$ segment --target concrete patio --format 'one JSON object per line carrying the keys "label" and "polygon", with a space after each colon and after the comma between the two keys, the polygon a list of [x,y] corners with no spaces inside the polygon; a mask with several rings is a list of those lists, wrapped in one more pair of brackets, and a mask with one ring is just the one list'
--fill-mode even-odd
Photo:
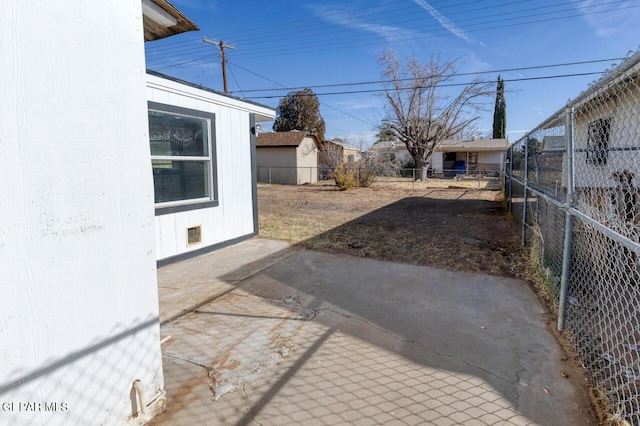
{"label": "concrete patio", "polygon": [[520,280],[442,270],[303,250],[275,240],[253,239],[231,247],[161,268],[158,273],[163,337],[171,336],[163,345],[164,376],[167,393],[167,411],[152,423],[166,425],[286,425],[395,424],[402,425],[499,424],[584,425],[597,423],[579,372],[573,370],[543,320],[543,309],[526,283]]}

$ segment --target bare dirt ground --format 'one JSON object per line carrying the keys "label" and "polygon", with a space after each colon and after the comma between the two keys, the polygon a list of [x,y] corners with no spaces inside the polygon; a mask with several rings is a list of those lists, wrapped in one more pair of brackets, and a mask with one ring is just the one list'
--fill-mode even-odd
{"label": "bare dirt ground", "polygon": [[312,249],[446,269],[468,271],[523,278],[526,274],[526,261],[516,228],[503,203],[501,191],[479,190],[471,188],[461,188],[458,182],[450,182],[454,188],[432,187],[422,184],[413,189],[409,186],[377,184],[370,188],[357,188],[347,191],[339,191],[333,186],[311,186],[258,185],[260,237],[284,240]]}

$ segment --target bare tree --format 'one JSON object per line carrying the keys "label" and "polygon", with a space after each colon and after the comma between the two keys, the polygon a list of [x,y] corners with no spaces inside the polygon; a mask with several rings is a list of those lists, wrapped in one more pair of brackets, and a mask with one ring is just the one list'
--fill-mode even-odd
{"label": "bare tree", "polygon": [[388,82],[384,92],[388,103],[388,115],[382,122],[400,141],[404,142],[418,169],[417,179],[426,180],[428,167],[435,149],[443,140],[448,139],[461,132],[479,118],[478,113],[486,105],[483,99],[495,93],[489,83],[483,83],[477,76],[457,95],[452,97],[443,85],[454,78],[456,67],[455,61],[441,62],[439,57],[432,56],[428,64],[424,65],[411,56],[404,65],[390,48],[382,53],[380,61],[384,68],[383,73]]}

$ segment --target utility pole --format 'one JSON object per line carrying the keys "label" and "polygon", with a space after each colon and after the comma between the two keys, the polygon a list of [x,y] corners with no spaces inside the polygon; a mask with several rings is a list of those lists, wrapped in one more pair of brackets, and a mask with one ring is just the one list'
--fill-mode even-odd
{"label": "utility pole", "polygon": [[203,37],[203,42],[210,44],[216,45],[220,48],[223,79],[224,93],[228,93],[227,84],[226,69],[225,48],[228,48],[234,50],[236,49],[235,45],[228,45],[223,41],[209,40],[205,37]]}

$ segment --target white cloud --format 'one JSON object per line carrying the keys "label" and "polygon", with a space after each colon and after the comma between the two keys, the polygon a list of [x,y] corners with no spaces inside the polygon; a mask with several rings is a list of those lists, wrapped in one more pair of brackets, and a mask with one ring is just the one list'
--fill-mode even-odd
{"label": "white cloud", "polygon": [[390,43],[394,43],[398,41],[403,41],[409,39],[415,38],[421,33],[414,31],[405,29],[396,26],[368,23],[364,21],[360,20],[356,17],[350,17],[343,14],[338,14],[335,7],[329,8],[326,6],[313,6],[312,8],[317,16],[324,20],[333,24],[347,28],[365,31],[375,34],[385,39]]}
{"label": "white cloud", "polygon": [[423,0],[413,0],[416,4],[431,14],[432,17],[443,27],[454,35],[466,41],[471,44],[475,44],[477,43],[484,47],[486,46],[483,43],[479,41],[473,36],[467,33],[461,29],[450,20],[437,11],[434,7],[430,5],[427,1]]}
{"label": "white cloud", "polygon": [[593,28],[598,36],[609,38],[615,37],[626,36],[637,38],[637,26],[640,19],[640,8],[637,7],[637,1],[632,1],[616,2],[615,7],[606,4],[602,4],[597,0],[579,0],[574,3],[583,16],[588,25]]}

